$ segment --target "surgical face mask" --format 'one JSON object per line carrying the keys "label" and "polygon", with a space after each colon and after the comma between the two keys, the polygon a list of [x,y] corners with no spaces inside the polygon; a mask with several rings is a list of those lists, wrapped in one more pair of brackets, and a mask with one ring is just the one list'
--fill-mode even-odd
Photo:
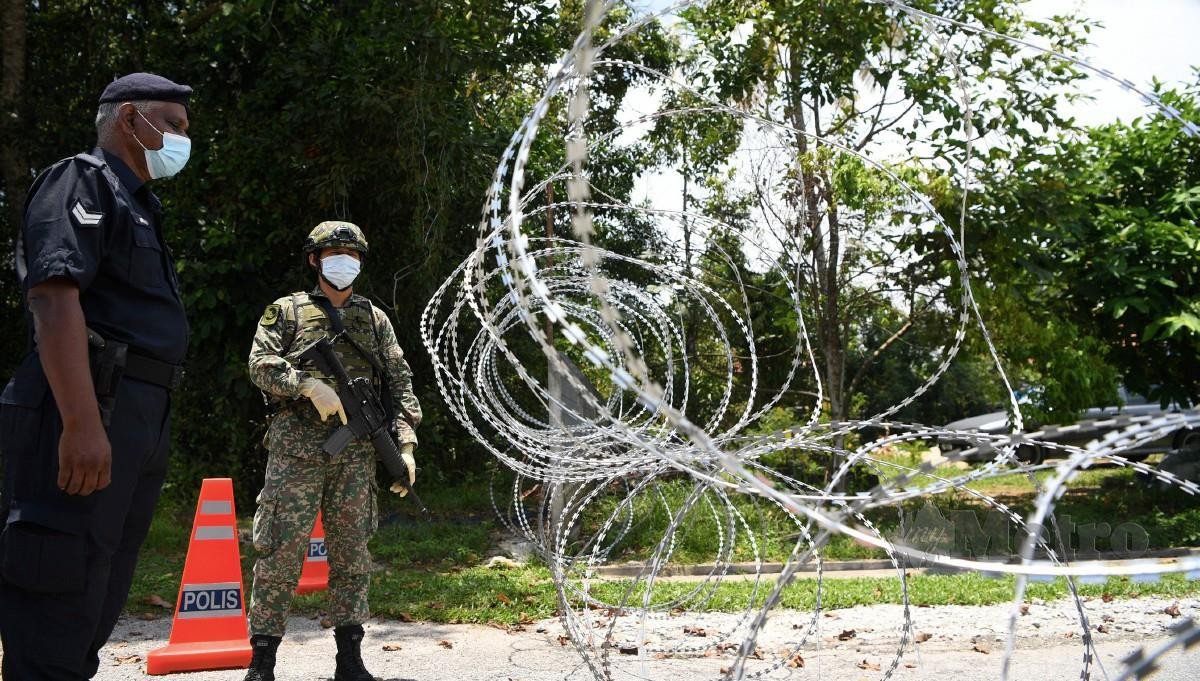
{"label": "surgical face mask", "polygon": [[135,140],[143,147],[149,172],[152,179],[171,177],[183,169],[190,157],[191,141],[185,136],[159,131],[141,112],[137,111],[144,121],[162,136],[162,147],[157,150],[148,149],[135,134]]}
{"label": "surgical face mask", "polygon": [[340,254],[326,257],[321,260],[321,274],[336,290],[343,291],[350,287],[361,270],[361,261],[350,255]]}

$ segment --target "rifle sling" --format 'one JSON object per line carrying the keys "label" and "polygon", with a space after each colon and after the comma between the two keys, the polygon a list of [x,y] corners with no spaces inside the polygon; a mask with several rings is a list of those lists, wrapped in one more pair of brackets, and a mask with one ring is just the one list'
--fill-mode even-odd
{"label": "rifle sling", "polygon": [[[311,296],[311,298],[326,314],[336,335],[344,338],[359,355],[370,364],[372,368],[380,378],[384,393],[390,392],[390,383],[387,372],[375,354],[368,351],[350,335],[346,333],[340,314],[332,305],[331,301],[323,296]],[[393,399],[389,401],[400,409],[402,416],[409,426],[415,428],[414,420],[411,415],[400,401]]]}

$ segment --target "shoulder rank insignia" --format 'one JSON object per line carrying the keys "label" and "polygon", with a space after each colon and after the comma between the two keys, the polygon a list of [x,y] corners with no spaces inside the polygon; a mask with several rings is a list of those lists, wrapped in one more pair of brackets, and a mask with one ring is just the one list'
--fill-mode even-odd
{"label": "shoulder rank insignia", "polygon": [[76,199],[71,210],[71,214],[79,226],[84,227],[93,227],[99,225],[104,217],[103,213],[89,211],[85,208],[80,200]]}
{"label": "shoulder rank insignia", "polygon": [[280,306],[277,304],[271,304],[266,308],[260,321],[260,325],[265,326],[272,326],[278,321],[280,314]]}

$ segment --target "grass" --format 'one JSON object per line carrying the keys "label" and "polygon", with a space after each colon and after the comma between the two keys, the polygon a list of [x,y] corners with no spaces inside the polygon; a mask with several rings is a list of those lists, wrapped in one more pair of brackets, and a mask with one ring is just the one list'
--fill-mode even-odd
{"label": "grass", "polygon": [[[374,614],[384,617],[450,623],[482,623],[509,625],[553,616],[557,608],[556,593],[547,567],[534,564],[519,568],[493,569],[480,564],[494,542],[496,527],[485,485],[430,490],[425,501],[436,518],[432,524],[419,519],[411,503],[389,495],[380,499],[385,523],[370,544],[378,569],[372,576],[370,600]],[[1146,526],[1152,546],[1200,545],[1200,506],[1191,497],[1177,498],[1148,488],[1122,469],[1099,469],[1084,476],[1059,505],[1060,517],[1068,513],[1075,522],[1116,522],[1135,517]],[[150,602],[152,595],[172,603],[178,591],[193,511],[164,506],[158,510],[141,556],[127,608],[132,615],[170,616],[170,611]],[[915,605],[981,605],[1008,602],[1013,595],[1013,579],[989,579],[977,574],[917,575],[909,578],[909,599]],[[790,553],[795,529],[780,509],[742,495],[733,502],[757,533],[767,560],[778,560]],[[841,608],[865,604],[901,602],[899,580],[892,578],[826,579],[820,596],[824,608]],[[610,561],[648,557],[667,522],[661,499],[646,497],[636,500],[638,521],[616,547]],[[1158,583],[1136,583],[1124,578],[1110,578],[1106,584],[1079,587],[1087,597],[1194,596],[1200,593],[1200,583],[1171,574]],[[707,509],[685,519],[671,563],[708,562],[717,554],[717,521]],[[707,601],[686,604],[690,610],[740,611],[752,597],[762,599],[767,586],[761,585],[755,597],[751,581],[727,580]],[[816,580],[800,578],[784,590],[783,607],[807,609],[816,603]],[[626,581],[592,582],[590,593],[614,603],[631,596],[640,602],[640,593]],[[837,536],[822,552],[827,560],[875,556],[876,551]],[[1005,481],[990,491],[1024,514],[1030,500],[1019,484]],[[695,583],[659,581],[652,597],[655,603],[668,603],[694,589]],[[585,537],[616,507],[617,499],[601,499],[584,516]],[[1068,595],[1064,581],[1030,584],[1026,598],[1055,599]],[[320,593],[296,598],[293,613],[313,616],[326,610],[326,594]],[[679,505],[687,491],[682,482],[667,481],[659,487],[668,505]],[[971,508],[974,502],[959,492],[936,498],[938,509]],[[248,590],[254,562],[253,547],[242,541],[243,576]],[[749,543],[741,539],[735,544],[734,559],[750,559]],[[888,531],[894,510],[874,517]],[[243,516],[238,525],[248,531],[252,520]]]}
{"label": "grass", "polygon": [[[1075,527],[1071,547],[1080,551],[1149,550],[1183,546],[1200,546],[1200,500],[1177,490],[1160,490],[1139,479],[1132,470],[1109,465],[1082,472],[1054,508],[1061,525]],[[647,560],[693,488],[689,481],[665,480],[633,500],[635,523],[613,546],[608,558],[613,561]],[[732,495],[732,505],[746,520],[737,524],[738,535],[732,553],[734,560],[753,561],[755,545],[747,538],[746,526],[753,530],[759,554],[766,561],[783,561],[790,555],[800,531],[793,520],[778,506],[749,495]],[[671,563],[710,563],[720,554],[722,532],[727,527],[723,506],[716,515],[702,499],[677,526]],[[921,521],[920,514],[928,503],[950,524],[962,520],[961,512],[968,511],[983,526],[990,520],[1010,525],[986,504],[965,491],[953,490],[904,505],[906,529]],[[970,488],[992,497],[1024,518],[1033,510],[1033,487],[1024,474],[1003,476],[970,484]],[[887,557],[882,550],[857,544],[846,536],[836,536],[820,551],[825,560],[849,560]],[[599,500],[585,512],[583,537],[591,537],[614,513],[621,512],[622,497],[615,495]],[[872,510],[866,517],[890,539],[897,542],[912,535],[901,531],[896,508]],[[1127,546],[1111,540],[1114,528],[1127,522],[1135,525],[1115,534],[1130,531]],[[1008,527],[1010,552],[1024,532],[1014,525]],[[937,472],[944,477],[960,477],[965,471],[955,469]],[[964,555],[979,555],[968,545],[956,546],[956,551]],[[1093,543],[1082,535],[1087,531],[1097,536]],[[1036,474],[1044,480],[1051,474],[1050,470]],[[605,541],[618,540],[616,530]]]}

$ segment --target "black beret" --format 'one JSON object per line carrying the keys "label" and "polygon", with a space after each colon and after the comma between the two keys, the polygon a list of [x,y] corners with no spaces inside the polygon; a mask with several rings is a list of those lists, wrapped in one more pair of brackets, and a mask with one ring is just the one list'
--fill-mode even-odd
{"label": "black beret", "polygon": [[159,75],[147,73],[131,73],[115,80],[106,87],[100,97],[99,103],[137,101],[141,100],[175,102],[186,106],[188,98],[193,91],[190,86],[178,84]]}

